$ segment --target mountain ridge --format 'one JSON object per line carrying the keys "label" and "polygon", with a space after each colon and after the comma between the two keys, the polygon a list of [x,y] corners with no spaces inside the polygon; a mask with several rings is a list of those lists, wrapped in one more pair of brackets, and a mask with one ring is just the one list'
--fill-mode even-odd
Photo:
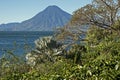
{"label": "mountain ridge", "polygon": [[71,14],[68,13],[64,11],[60,8],[54,5],[50,6],[49,6],[42,11],[37,14],[31,18],[20,23],[15,23],[1,24],[0,27],[0,31],[52,31],[54,28],[61,27],[68,23],[71,18]]}

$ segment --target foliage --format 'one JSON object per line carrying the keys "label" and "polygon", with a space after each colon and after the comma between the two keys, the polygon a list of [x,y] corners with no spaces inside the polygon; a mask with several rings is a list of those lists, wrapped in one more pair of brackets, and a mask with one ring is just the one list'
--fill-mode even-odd
{"label": "foliage", "polygon": [[[107,80],[105,79],[112,80],[119,80],[120,78],[120,47],[120,36],[119,36],[117,31],[110,32],[109,30],[103,29],[96,27],[91,27],[88,32],[86,37],[89,41],[83,46],[83,45],[74,44],[66,54],[66,58],[65,56],[56,56],[56,60],[54,63],[48,61],[44,63],[37,63],[37,65],[33,67],[32,67],[25,63],[18,60],[17,61],[18,62],[9,63],[12,59],[12,61],[16,61],[15,59],[16,59],[15,57],[11,57],[11,59],[2,58],[1,61],[2,61],[1,65],[1,77],[0,75],[1,80],[34,80],[32,79],[39,80],[49,80],[47,79],[54,80],[65,80],[63,79],[70,80],[97,80]],[[118,26],[117,24],[113,26],[115,27]],[[94,35],[95,34],[97,35]]]}
{"label": "foliage", "polygon": [[[53,80],[120,80],[120,22],[118,18],[117,12],[116,15],[114,11],[118,10],[120,2],[119,0],[93,0],[93,1],[95,5],[94,6],[88,5],[75,12],[72,19],[74,22],[74,19],[80,22],[76,22],[81,24],[81,18],[82,19],[84,19],[86,24],[92,18],[96,20],[92,20],[97,22],[98,23],[92,22],[95,23],[89,26],[91,26],[87,32],[86,33],[85,41],[84,44],[74,43],[71,46],[68,50],[64,52],[64,57],[63,55],[55,56],[53,56],[49,55],[53,58],[54,57],[55,61],[53,62],[49,61],[46,57],[42,57],[45,61],[46,62],[41,63],[37,63],[37,65],[31,66],[30,66],[25,62],[20,60],[10,52],[8,52],[11,56],[10,58],[2,57],[0,61],[0,79],[3,80]],[[64,38],[71,39],[77,41],[81,40],[82,39],[78,39],[79,35],[78,35],[76,39],[75,37],[77,34],[72,34],[71,30],[61,29],[61,34],[58,34],[58,39],[60,38],[64,40]],[[54,49],[57,46],[53,45],[49,47],[48,44],[50,41],[47,37],[47,39],[42,38],[45,39],[40,42],[38,40],[37,44],[39,44],[36,49],[43,52],[44,53],[47,49],[48,51],[52,49],[51,47],[55,46]],[[37,57],[37,61],[40,61],[41,57],[40,56],[38,59]],[[44,48],[40,46],[44,43]],[[105,24],[103,24],[104,19],[105,20],[106,20]],[[109,26],[105,26],[107,22]],[[51,55],[55,52],[51,51]],[[116,9],[112,12],[111,12],[113,9]],[[110,13],[106,15],[106,13],[110,12]],[[58,41],[56,41],[52,43],[56,43]],[[97,16],[97,19],[94,17]],[[78,14],[80,11],[80,15]],[[43,42],[47,42],[47,44],[45,43]],[[85,11],[84,16],[83,14]],[[92,15],[97,14],[94,16]],[[83,17],[80,17],[78,16],[82,16]],[[74,27],[72,28],[77,28],[75,27]],[[102,19],[102,24],[101,22]],[[34,54],[33,57],[35,56]]]}
{"label": "foliage", "polygon": [[26,57],[27,63],[31,65],[31,66],[35,66],[36,64],[43,63],[48,62],[46,61],[54,62],[55,60],[54,56],[62,55],[64,50],[62,47],[63,45],[60,43],[56,43],[58,42],[54,40],[53,41],[52,36],[47,36],[49,37],[43,37],[39,39],[35,40],[35,46],[36,46],[35,50],[31,51],[30,53],[26,54]]}
{"label": "foliage", "polygon": [[120,1],[118,0],[93,0],[92,4],[89,4],[81,8],[74,12],[73,19],[72,17],[71,23],[74,25],[83,25],[87,24],[91,25],[96,26],[107,29],[115,29],[110,27],[113,25],[114,25],[117,20],[119,20],[120,14],[119,16],[120,6]]}

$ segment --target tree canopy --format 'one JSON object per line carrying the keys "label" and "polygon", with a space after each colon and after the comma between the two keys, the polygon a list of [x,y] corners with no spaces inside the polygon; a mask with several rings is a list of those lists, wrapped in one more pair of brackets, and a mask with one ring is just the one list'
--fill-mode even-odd
{"label": "tree canopy", "polygon": [[92,4],[89,4],[81,8],[74,12],[73,16],[71,21],[72,25],[82,25],[86,24],[93,25],[103,28],[108,29],[115,29],[111,27],[117,20],[120,20],[120,0],[93,0]]}
{"label": "tree canopy", "polygon": [[[50,39],[52,38],[44,38],[36,41],[36,48],[37,49],[32,52],[41,56],[38,58],[38,61],[41,61],[42,58],[42,62],[38,62],[37,63],[34,67],[35,68],[31,68],[28,64],[24,63],[14,63],[13,59],[10,60],[10,61],[5,58],[1,59],[0,65],[0,79],[5,80],[10,80],[8,79],[15,80],[34,80],[32,79],[41,80],[49,80],[47,79],[54,80],[105,80],[120,80],[120,0],[93,0],[92,4],[89,4],[81,8],[74,12],[71,22],[63,28],[58,29],[58,30],[55,36],[54,36],[56,40],[54,41]],[[64,50],[64,46],[60,45],[57,47],[56,41],[58,41],[58,39],[61,43],[63,41],[67,41],[71,43],[72,44],[71,48],[67,51]],[[62,49],[63,54],[61,55],[54,55],[52,54],[60,51],[60,53]],[[85,44],[84,45],[78,44],[78,42],[76,41],[82,42],[80,41],[85,40]],[[80,29],[85,27],[87,26],[91,26],[85,32],[84,29]],[[80,37],[83,35],[81,34],[85,34],[85,35],[84,39]],[[44,53],[48,52],[49,50],[49,54],[44,55]],[[51,61],[51,56],[54,61],[55,62]],[[13,64],[9,63],[11,60]],[[16,60],[14,56],[12,57]]]}

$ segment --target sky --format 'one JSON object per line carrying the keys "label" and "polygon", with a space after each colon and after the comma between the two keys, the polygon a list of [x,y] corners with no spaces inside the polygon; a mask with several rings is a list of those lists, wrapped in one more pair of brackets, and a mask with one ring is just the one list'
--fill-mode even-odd
{"label": "sky", "polygon": [[80,8],[81,7],[85,6],[87,4],[91,3],[92,0],[0,0],[0,24],[4,24],[14,22],[21,22],[23,21],[31,18],[43,10],[47,7],[51,5],[55,5],[59,7],[65,11],[71,14],[76,10]]}

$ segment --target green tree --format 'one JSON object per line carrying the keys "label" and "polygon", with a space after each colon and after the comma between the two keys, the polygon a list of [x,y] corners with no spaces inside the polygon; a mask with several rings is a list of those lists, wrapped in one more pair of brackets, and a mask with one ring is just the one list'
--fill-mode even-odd
{"label": "green tree", "polygon": [[120,17],[120,12],[119,14],[120,10],[120,1],[118,0],[93,0],[92,4],[89,4],[81,8],[74,12],[71,22],[73,25],[83,25],[87,24],[97,26],[103,28],[108,29],[115,29],[113,28],[112,28],[112,24],[113,26],[117,20],[118,21]]}

